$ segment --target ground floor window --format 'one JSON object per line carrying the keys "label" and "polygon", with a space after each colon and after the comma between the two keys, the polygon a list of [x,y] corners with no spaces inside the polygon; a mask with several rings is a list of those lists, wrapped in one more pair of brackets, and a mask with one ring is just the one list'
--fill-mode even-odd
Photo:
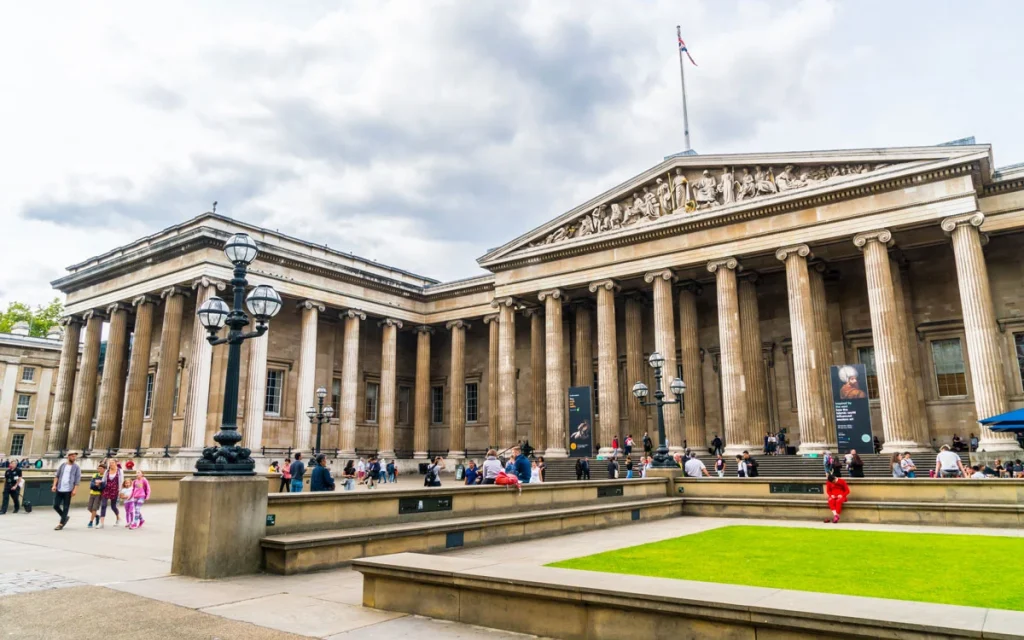
{"label": "ground floor window", "polygon": [[284,369],[268,369],[267,374],[267,380],[265,396],[265,414],[276,416],[281,415],[282,407],[283,388],[285,373]]}
{"label": "ground floor window", "polygon": [[1014,333],[1014,344],[1018,367],[1018,373],[1019,373],[1022,385],[1024,385],[1024,333]]}
{"label": "ground floor window", "polygon": [[364,418],[366,422],[377,422],[379,387],[379,383],[373,382],[366,382],[366,388],[364,414]]}
{"label": "ground floor window", "polygon": [[477,422],[478,418],[478,383],[474,382],[465,384],[465,390],[466,423],[472,423]]}
{"label": "ground floor window", "polygon": [[444,387],[439,385],[431,387],[431,422],[434,424],[442,424],[444,420]]}
{"label": "ground floor window", "polygon": [[18,398],[16,410],[16,420],[28,420],[31,404],[32,395],[20,394]]}
{"label": "ground floor window", "polygon": [[334,411],[334,416],[340,416],[341,381],[339,378],[332,378],[331,397],[331,405]]}
{"label": "ground floor window", "polygon": [[875,359],[875,354],[874,347],[861,347],[857,349],[859,362],[865,366],[866,382],[869,399],[879,399],[878,380]]}
{"label": "ground floor window", "polygon": [[147,376],[146,383],[146,389],[144,407],[144,416],[148,419],[151,415],[154,379],[154,373],[150,372]]}
{"label": "ground floor window", "polygon": [[966,374],[960,338],[944,339],[931,342],[932,356],[939,397],[955,397],[967,395]]}
{"label": "ground floor window", "polygon": [[10,455],[15,456],[23,455],[25,434],[21,433],[17,433],[12,436]]}
{"label": "ground floor window", "polygon": [[401,425],[406,425],[410,424],[411,387],[405,386],[400,386],[398,390],[398,419],[397,423]]}

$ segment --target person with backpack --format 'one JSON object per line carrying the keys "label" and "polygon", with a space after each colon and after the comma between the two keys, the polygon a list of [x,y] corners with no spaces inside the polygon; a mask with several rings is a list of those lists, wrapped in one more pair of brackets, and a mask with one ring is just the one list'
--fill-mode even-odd
{"label": "person with backpack", "polygon": [[370,458],[367,467],[365,479],[365,482],[369,489],[376,489],[379,478],[381,466],[379,461],[375,456]]}
{"label": "person with backpack", "polygon": [[397,470],[396,465],[394,459],[388,462],[386,467],[387,471],[387,478],[389,483],[395,483],[397,480]]}
{"label": "person with backpack", "polygon": [[424,486],[429,487],[442,487],[439,476],[441,470],[445,468],[445,465],[443,457],[439,456],[434,459],[433,463],[428,466],[424,481]]}
{"label": "person with backpack", "polygon": [[18,486],[19,482],[22,478],[22,472],[19,467],[17,459],[12,459],[4,474],[3,497],[0,506],[0,515],[7,513],[9,500],[13,499],[14,507],[14,513],[18,513],[20,507]]}
{"label": "person with backpack", "polygon": [[649,457],[653,450],[653,441],[646,431],[643,435],[642,440],[645,457]]}
{"label": "person with backpack", "polygon": [[89,489],[89,499],[87,508],[90,514],[90,518],[87,527],[91,529],[94,528],[99,528],[100,520],[98,513],[100,509],[102,498],[102,493],[105,487],[106,466],[102,461],[90,480]]}

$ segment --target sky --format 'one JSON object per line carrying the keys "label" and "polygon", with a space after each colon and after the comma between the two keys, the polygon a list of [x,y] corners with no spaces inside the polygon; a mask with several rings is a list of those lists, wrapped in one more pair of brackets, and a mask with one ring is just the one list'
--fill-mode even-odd
{"label": "sky", "polygon": [[476,258],[684,149],[675,25],[679,24],[696,64],[686,68],[692,146],[701,154],[926,145],[972,136],[993,146],[997,166],[1024,161],[1024,85],[1014,74],[1024,60],[1024,41],[1017,31],[1024,18],[1024,2],[938,0],[562,0],[242,1],[150,3],[96,1],[85,4],[3,3],[0,17],[0,306],[14,300],[40,304],[56,295],[49,284],[68,266],[200,214],[219,201],[217,212],[443,281],[480,274]]}

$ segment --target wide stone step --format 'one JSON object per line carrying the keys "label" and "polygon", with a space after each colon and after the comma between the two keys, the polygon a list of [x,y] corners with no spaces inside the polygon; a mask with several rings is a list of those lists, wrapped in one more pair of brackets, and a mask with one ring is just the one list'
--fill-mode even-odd
{"label": "wide stone step", "polygon": [[342,566],[357,558],[409,551],[434,552],[452,548],[504,543],[648,520],[679,516],[682,512],[684,499],[666,497],[552,509],[544,509],[507,514],[453,518],[423,522],[395,524],[268,536],[261,541],[265,568],[268,572],[287,575],[308,571]]}

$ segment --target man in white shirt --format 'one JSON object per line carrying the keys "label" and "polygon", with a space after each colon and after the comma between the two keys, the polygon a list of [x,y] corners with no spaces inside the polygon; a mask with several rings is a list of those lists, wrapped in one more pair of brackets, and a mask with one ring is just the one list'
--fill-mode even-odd
{"label": "man in white shirt", "polygon": [[54,530],[62,530],[69,520],[69,513],[71,501],[77,492],[78,486],[81,480],[81,468],[76,464],[77,452],[68,452],[66,461],[60,465],[54,477],[51,490],[55,495],[53,507],[61,517],[60,522]]}
{"label": "man in white shirt", "polygon": [[949,445],[942,445],[936,459],[936,477],[941,478],[948,478],[967,477],[967,474],[959,455],[950,450]]}
{"label": "man in white shirt", "polygon": [[696,452],[691,452],[689,458],[684,465],[684,472],[687,477],[699,478],[703,476],[710,477],[710,475],[703,462],[698,459]]}

